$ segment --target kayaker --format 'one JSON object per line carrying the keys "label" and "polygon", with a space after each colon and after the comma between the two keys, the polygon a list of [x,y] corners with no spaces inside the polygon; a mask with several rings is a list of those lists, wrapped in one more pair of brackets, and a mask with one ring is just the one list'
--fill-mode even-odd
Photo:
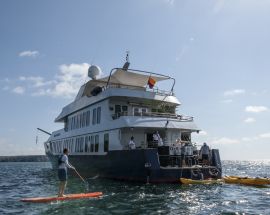
{"label": "kayaker", "polygon": [[209,162],[209,158],[210,150],[209,146],[205,143],[203,143],[203,145],[200,150],[200,154],[202,159],[203,164],[207,165]]}
{"label": "kayaker", "polygon": [[68,158],[68,149],[66,148],[64,148],[63,153],[59,158],[58,161],[58,172],[59,182],[60,180],[59,188],[58,197],[62,197],[64,196],[64,192],[67,182],[67,168],[74,169],[75,171],[75,167],[73,167],[70,163],[69,165]]}

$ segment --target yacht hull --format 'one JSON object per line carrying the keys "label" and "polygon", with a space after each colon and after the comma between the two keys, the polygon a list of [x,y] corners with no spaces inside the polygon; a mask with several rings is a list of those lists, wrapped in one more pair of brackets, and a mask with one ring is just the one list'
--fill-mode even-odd
{"label": "yacht hull", "polygon": [[[83,177],[88,178],[96,176],[102,178],[106,178],[126,181],[130,181],[148,183],[179,183],[179,178],[187,178],[196,179],[194,172],[198,170],[204,174],[204,178],[210,178],[214,176],[210,174],[210,169],[218,170],[218,174],[214,178],[221,178],[221,171],[220,160],[215,159],[211,166],[189,166],[181,167],[177,165],[161,167],[157,149],[153,148],[154,149],[145,149],[125,150],[111,151],[104,155],[69,155],[69,162],[74,166]],[[58,161],[58,155],[54,155],[47,153],[54,169],[57,169]],[[219,159],[218,151],[216,149],[217,157]],[[72,173],[71,169],[68,173]]]}

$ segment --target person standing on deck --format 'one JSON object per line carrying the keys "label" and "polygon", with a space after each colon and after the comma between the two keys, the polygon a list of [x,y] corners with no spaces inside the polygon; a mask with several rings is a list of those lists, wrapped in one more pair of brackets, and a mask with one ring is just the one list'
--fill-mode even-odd
{"label": "person standing on deck", "polygon": [[129,149],[136,149],[136,146],[134,141],[134,137],[132,136],[129,142]]}
{"label": "person standing on deck", "polygon": [[63,151],[63,154],[59,157],[58,162],[58,172],[59,182],[60,180],[59,188],[58,197],[64,197],[64,192],[67,182],[67,168],[74,169],[75,171],[75,167],[73,167],[70,163],[69,165],[68,158],[68,150],[66,147]]}
{"label": "person standing on deck", "polygon": [[204,143],[200,150],[200,152],[202,159],[203,164],[207,165],[209,162],[209,158],[210,150],[209,146],[205,143]]}
{"label": "person standing on deck", "polygon": [[157,146],[159,143],[161,138],[157,130],[153,135],[153,143]]}

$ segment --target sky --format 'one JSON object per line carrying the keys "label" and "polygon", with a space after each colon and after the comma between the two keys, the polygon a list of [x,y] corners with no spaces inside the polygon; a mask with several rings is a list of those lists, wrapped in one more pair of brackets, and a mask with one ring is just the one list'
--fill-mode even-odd
{"label": "sky", "polygon": [[199,144],[206,142],[213,148],[219,148],[222,160],[247,160],[270,159],[270,91],[269,87],[270,75],[270,0],[148,0],[117,0],[113,1],[99,0],[60,0],[56,1],[26,0],[1,0],[0,6],[0,155],[25,155],[44,154],[43,142],[49,137],[35,129],[39,127],[50,132],[62,128],[62,124],[53,122],[64,106],[73,101],[80,86],[88,80],[87,73],[88,66],[94,64],[101,67],[103,75],[108,74],[112,68],[124,65],[126,50],[130,53],[131,68],[150,71],[168,75],[176,79],[175,93],[182,104],[178,109],[179,114],[194,116],[195,122],[202,132],[193,135],[193,140]]}

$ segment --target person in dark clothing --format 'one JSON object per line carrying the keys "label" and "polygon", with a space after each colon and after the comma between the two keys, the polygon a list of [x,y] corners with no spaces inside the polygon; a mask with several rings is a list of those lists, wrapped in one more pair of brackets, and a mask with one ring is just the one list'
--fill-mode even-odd
{"label": "person in dark clothing", "polygon": [[209,162],[209,158],[210,150],[209,146],[205,143],[204,143],[200,150],[200,152],[203,164],[207,165]]}

